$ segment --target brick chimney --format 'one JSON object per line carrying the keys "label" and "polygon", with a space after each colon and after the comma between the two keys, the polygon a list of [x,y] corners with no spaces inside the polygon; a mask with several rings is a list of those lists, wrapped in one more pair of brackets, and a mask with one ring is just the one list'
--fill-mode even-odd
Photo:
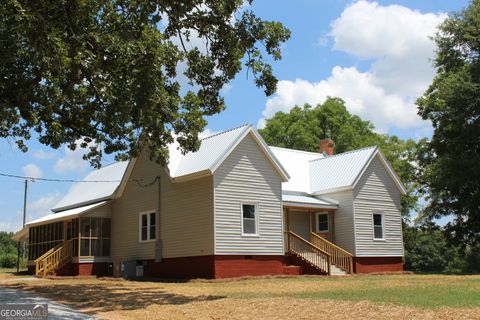
{"label": "brick chimney", "polygon": [[327,156],[330,156],[334,154],[334,151],[335,143],[332,139],[328,138],[326,138],[321,140],[320,139],[319,148],[319,152]]}

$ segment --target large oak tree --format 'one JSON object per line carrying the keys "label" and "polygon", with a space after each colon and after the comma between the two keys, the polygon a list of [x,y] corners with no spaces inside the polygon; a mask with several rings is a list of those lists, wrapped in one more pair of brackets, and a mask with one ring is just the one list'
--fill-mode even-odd
{"label": "large oak tree", "polygon": [[325,102],[314,107],[307,104],[301,108],[296,106],[287,113],[278,111],[273,118],[266,120],[266,127],[259,131],[267,143],[273,146],[290,148],[308,151],[319,152],[319,141],[324,138],[332,138],[335,142],[335,152],[339,153],[376,145],[381,149],[407,188],[408,195],[402,197],[402,211],[404,220],[408,220],[410,210],[417,209],[418,187],[416,180],[416,169],[414,163],[417,150],[417,143],[411,139],[403,140],[397,137],[384,134],[375,133],[373,124],[349,113],[343,100],[339,98],[327,98]]}
{"label": "large oak tree", "polygon": [[473,0],[466,9],[454,14],[444,21],[434,39],[438,48],[434,63],[437,73],[430,87],[418,101],[420,116],[432,122],[434,130],[431,140],[426,143],[419,156],[419,162],[423,171],[421,176],[429,202],[428,206],[425,210],[425,216],[432,219],[452,215],[453,221],[446,226],[452,238],[463,244],[479,242],[480,238],[480,0]]}
{"label": "large oak tree", "polygon": [[153,159],[162,162],[168,157],[166,145],[176,139],[184,151],[193,150],[199,146],[198,134],[206,125],[205,117],[221,111],[226,107],[219,91],[245,66],[257,85],[269,95],[275,91],[277,80],[273,74],[270,62],[281,58],[280,46],[291,34],[281,23],[259,19],[241,0],[32,0],[2,0],[0,4],[0,136],[13,138],[22,150],[26,151],[25,141],[34,135],[43,144],[56,148],[65,143],[74,150],[78,145],[91,148],[85,156],[98,166],[102,153],[116,153],[118,159],[137,154],[141,148],[148,148]]}

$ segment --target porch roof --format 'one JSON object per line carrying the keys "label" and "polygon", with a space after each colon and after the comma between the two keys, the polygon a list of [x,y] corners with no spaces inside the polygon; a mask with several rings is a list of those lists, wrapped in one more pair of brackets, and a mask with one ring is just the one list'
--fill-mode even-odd
{"label": "porch roof", "polygon": [[94,209],[102,206],[108,203],[108,201],[103,201],[97,203],[71,209],[56,213],[49,214],[45,216],[35,220],[28,222],[23,229],[22,229],[13,235],[12,239],[16,241],[22,241],[28,239],[28,229],[34,226],[39,225],[56,222],[77,217],[90,211]]}
{"label": "porch roof", "polygon": [[282,197],[283,205],[286,206],[296,207],[309,208],[330,209],[334,209],[338,208],[338,204],[332,201],[328,201],[324,199],[320,199],[308,196],[302,195],[295,195],[283,194]]}

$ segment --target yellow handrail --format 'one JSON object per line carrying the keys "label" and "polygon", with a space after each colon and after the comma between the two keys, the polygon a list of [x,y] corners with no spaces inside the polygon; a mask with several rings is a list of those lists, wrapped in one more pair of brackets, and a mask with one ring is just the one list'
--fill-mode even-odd
{"label": "yellow handrail", "polygon": [[312,232],[311,235],[311,242],[316,246],[320,248],[331,256],[332,263],[344,271],[348,273],[353,273],[353,256],[347,251],[341,248],[336,245]]}
{"label": "yellow handrail", "polygon": [[56,270],[60,267],[71,258],[71,240],[68,240],[61,243],[48,251],[40,257],[35,260],[35,274],[38,275],[45,276],[51,272]]}
{"label": "yellow handrail", "polygon": [[324,273],[331,274],[331,259],[330,254],[299,236],[291,231],[287,232],[287,251],[296,255]]}

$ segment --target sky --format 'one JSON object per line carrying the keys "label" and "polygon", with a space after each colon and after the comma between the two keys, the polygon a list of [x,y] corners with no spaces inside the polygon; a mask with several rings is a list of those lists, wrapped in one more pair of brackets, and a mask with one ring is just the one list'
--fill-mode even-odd
{"label": "sky", "polygon": [[[417,139],[430,136],[432,132],[431,124],[419,118],[414,102],[426,89],[433,79],[435,72],[432,63],[435,47],[430,38],[435,32],[437,26],[452,12],[465,8],[467,0],[375,1],[313,0],[263,1],[257,0],[249,7],[263,19],[280,21],[293,32],[291,38],[283,47],[283,59],[273,64],[274,72],[279,80],[276,94],[267,98],[261,89],[256,87],[245,71],[240,72],[234,80],[222,89],[228,109],[219,114],[208,118],[207,133],[221,131],[247,123],[259,128],[278,111],[288,112],[295,105],[322,103],[328,95],[343,98],[350,112],[372,122],[378,132],[394,134],[400,137]],[[65,147],[55,150],[42,145],[34,140],[28,142],[29,151],[23,154],[10,139],[0,139],[0,173],[58,179],[82,179],[91,169],[88,162],[82,160],[82,150],[70,151]],[[23,180],[0,176],[0,230],[18,231],[22,224],[24,187]],[[38,181],[29,183],[27,214],[27,221],[49,214],[51,209],[69,189],[70,183],[46,182]],[[112,161],[112,157],[106,157],[105,164]]]}

